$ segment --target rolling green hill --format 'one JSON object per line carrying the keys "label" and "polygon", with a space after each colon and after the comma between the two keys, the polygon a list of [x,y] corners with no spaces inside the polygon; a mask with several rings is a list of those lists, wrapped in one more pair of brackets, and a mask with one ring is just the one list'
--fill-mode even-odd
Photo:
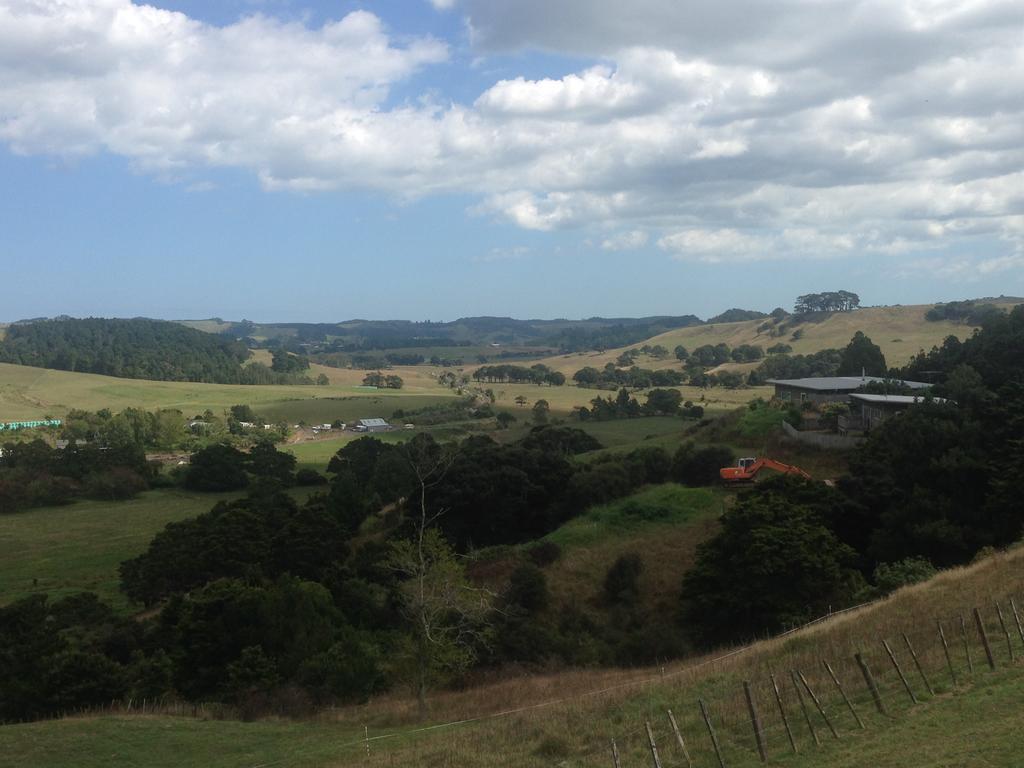
{"label": "rolling green hill", "polygon": [[[680,344],[690,351],[702,345],[725,343],[732,349],[744,344],[759,345],[765,348],[778,343],[790,344],[794,354],[806,354],[829,348],[844,348],[859,329],[881,348],[890,366],[903,366],[918,352],[940,344],[949,335],[963,339],[971,335],[975,327],[946,321],[928,322],[924,314],[934,305],[912,305],[908,306],[868,307],[849,312],[835,313],[821,319],[791,325],[783,335],[773,337],[768,330],[758,330],[766,321],[762,319],[692,326],[668,331],[643,341],[643,345],[660,345],[669,350],[670,356],[661,362],[645,356],[638,357],[637,364],[648,368],[683,367],[670,353]],[[600,352],[585,352],[547,357],[539,361],[569,377],[585,365],[600,368],[616,359],[626,349],[640,347],[641,342]],[[998,306],[1009,308],[1020,302],[993,300]],[[757,366],[729,364],[725,368],[749,369]],[[801,330],[800,338],[793,340],[792,335],[797,329]]]}

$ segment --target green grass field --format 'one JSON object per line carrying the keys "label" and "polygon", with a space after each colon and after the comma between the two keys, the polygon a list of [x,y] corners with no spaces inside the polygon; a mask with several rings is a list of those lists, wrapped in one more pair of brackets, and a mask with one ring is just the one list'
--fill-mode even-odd
{"label": "green grass field", "polygon": [[352,414],[350,418],[368,416],[355,398],[369,397],[377,400],[371,410],[383,410],[389,416],[398,407],[414,408],[452,398],[452,391],[438,386],[423,370],[402,375],[413,384],[393,393],[359,389],[362,372],[326,370],[333,382],[326,386],[229,385],[125,379],[5,364],[0,364],[0,421],[26,420],[50,416],[59,417],[72,408],[91,410],[108,408],[116,412],[128,407],[151,408],[177,408],[189,416],[210,409],[218,413],[235,404],[249,404],[260,414],[268,412],[276,416],[326,420],[331,413]]}
{"label": "green grass field", "polygon": [[[129,603],[119,590],[118,565],[124,560],[141,554],[155,535],[169,522],[187,519],[208,511],[218,500],[236,498],[242,494],[207,494],[168,489],[145,492],[135,499],[121,502],[81,501],[67,506],[38,508],[0,517],[0,605],[36,593],[48,593],[55,598],[81,591],[93,591],[118,609],[126,609]],[[301,499],[309,495],[310,489],[295,489],[291,492]]]}
{"label": "green grass field", "polygon": [[650,487],[626,498],[593,507],[543,538],[566,548],[586,546],[608,539],[649,531],[653,528],[683,525],[699,517],[718,514],[720,501],[711,489],[691,488],[669,483]]}

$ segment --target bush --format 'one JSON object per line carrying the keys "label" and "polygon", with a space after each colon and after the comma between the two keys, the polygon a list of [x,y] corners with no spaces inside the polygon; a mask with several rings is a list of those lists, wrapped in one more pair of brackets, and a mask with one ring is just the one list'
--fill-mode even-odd
{"label": "bush", "polygon": [[545,541],[542,541],[530,546],[526,551],[526,555],[532,563],[539,567],[545,567],[554,563],[561,557],[562,549],[557,543]]}
{"label": "bush", "polygon": [[899,588],[930,579],[938,572],[931,562],[924,558],[918,557],[911,557],[892,563],[881,563],[874,569],[873,580],[876,586],[882,594],[887,594]]}
{"label": "bush", "polygon": [[604,599],[610,604],[632,604],[638,601],[639,595],[639,578],[643,568],[643,561],[638,553],[628,553],[619,557],[607,571],[603,586]]}
{"label": "bush", "polygon": [[703,486],[712,485],[718,482],[720,468],[734,465],[735,457],[731,449],[724,446],[709,446],[697,449],[693,443],[684,443],[677,451],[673,459],[670,475],[675,481],[691,486]]}
{"label": "bush", "polygon": [[148,489],[149,485],[146,480],[137,473],[124,467],[115,467],[105,472],[100,472],[89,475],[85,481],[86,495],[90,498],[100,500],[118,501],[132,498],[143,491]]}
{"label": "bush", "polygon": [[295,475],[295,484],[299,486],[313,486],[325,484],[329,481],[327,478],[314,470],[306,468],[297,471]]}

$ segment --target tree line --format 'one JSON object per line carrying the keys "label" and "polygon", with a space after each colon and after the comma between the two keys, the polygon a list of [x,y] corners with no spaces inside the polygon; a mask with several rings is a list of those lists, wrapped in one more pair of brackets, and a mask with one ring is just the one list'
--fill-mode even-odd
{"label": "tree line", "polygon": [[10,325],[0,345],[0,362],[137,379],[235,384],[269,384],[312,383],[294,370],[281,371],[259,363],[245,364],[251,354],[243,343],[217,335],[209,334],[172,322],[144,319],[68,318]]}

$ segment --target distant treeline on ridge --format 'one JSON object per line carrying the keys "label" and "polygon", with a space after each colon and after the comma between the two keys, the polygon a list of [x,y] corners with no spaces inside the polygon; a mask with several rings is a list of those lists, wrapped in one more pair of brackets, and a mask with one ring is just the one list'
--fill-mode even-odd
{"label": "distant treeline on ridge", "polygon": [[9,326],[0,347],[0,362],[126,378],[235,384],[300,383],[305,377],[275,371],[259,362],[244,365],[251,353],[242,342],[202,332],[173,322],[144,319],[118,319],[86,318],[46,320]]}

